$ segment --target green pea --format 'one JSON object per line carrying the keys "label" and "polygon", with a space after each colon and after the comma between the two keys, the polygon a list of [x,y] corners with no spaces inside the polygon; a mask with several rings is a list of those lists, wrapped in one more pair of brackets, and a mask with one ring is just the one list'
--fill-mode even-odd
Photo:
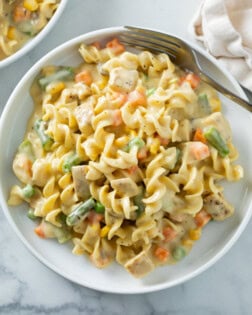
{"label": "green pea", "polygon": [[179,246],[175,248],[172,253],[173,258],[178,261],[182,259],[186,256],[186,253],[185,249],[181,246]]}
{"label": "green pea", "polygon": [[35,195],[35,191],[34,187],[29,184],[27,184],[22,190],[22,191],[24,198],[30,198],[34,196]]}
{"label": "green pea", "polygon": [[32,220],[36,220],[38,217],[34,214],[34,210],[30,208],[27,213],[27,217]]}
{"label": "green pea", "polygon": [[97,201],[94,207],[95,212],[100,213],[104,213],[105,212],[105,208],[103,204],[102,204],[98,201]]}

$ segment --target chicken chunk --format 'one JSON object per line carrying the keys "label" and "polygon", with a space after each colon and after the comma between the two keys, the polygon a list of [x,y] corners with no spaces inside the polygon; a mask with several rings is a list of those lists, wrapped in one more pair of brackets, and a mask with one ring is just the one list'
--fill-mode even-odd
{"label": "chicken chunk", "polygon": [[111,184],[112,188],[116,190],[119,195],[123,195],[124,194],[130,197],[135,196],[139,193],[139,188],[134,181],[130,178],[123,178],[119,179],[111,180]]}
{"label": "chicken chunk", "polygon": [[213,219],[218,221],[222,221],[229,217],[233,215],[234,210],[233,206],[226,201],[221,194],[210,194],[205,197],[203,201],[203,206],[207,213],[209,213]]}
{"label": "chicken chunk", "polygon": [[90,98],[89,99],[82,103],[80,106],[76,107],[75,112],[74,112],[80,131],[86,134],[91,133],[93,130],[91,125],[91,121],[93,116],[93,100],[94,99]]}
{"label": "chicken chunk", "polygon": [[89,182],[88,182],[86,178],[87,166],[85,165],[80,165],[78,166],[74,166],[71,168],[73,179],[73,180],[75,191],[78,197],[84,200],[88,199],[90,196]]}
{"label": "chicken chunk", "polygon": [[155,266],[144,250],[143,252],[141,252],[136,256],[129,260],[125,265],[126,270],[131,273],[134,277],[139,278],[145,276],[145,275],[153,270]]}
{"label": "chicken chunk", "polygon": [[114,68],[110,73],[109,86],[110,84],[111,88],[119,92],[125,92],[127,93],[134,90],[137,84],[138,76],[138,72],[135,70],[128,70],[121,67],[117,67],[119,68]]}

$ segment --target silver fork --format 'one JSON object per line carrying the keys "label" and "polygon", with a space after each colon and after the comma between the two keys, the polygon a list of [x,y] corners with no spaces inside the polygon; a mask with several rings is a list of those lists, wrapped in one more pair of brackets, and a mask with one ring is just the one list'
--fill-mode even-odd
{"label": "silver fork", "polygon": [[193,72],[199,76],[201,80],[210,85],[227,97],[252,113],[252,104],[238,96],[224,87],[211,77],[204,72],[200,65],[196,54],[194,50],[186,43],[177,37],[158,32],[145,29],[128,26],[125,26],[126,31],[120,35],[120,41],[126,45],[135,47],[142,50],[145,49],[154,52],[159,52],[168,54],[172,62],[182,68]]}

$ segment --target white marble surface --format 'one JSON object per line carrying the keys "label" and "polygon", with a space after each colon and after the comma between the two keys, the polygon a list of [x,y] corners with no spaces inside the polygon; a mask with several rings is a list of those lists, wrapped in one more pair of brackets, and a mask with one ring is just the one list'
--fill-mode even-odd
{"label": "white marble surface", "polygon": [[[252,313],[252,302],[251,298],[252,286],[252,240],[250,236],[251,222],[241,237],[232,249],[216,264],[203,274],[184,284],[159,292],[142,295],[116,295],[97,292],[74,284],[66,280],[49,270],[31,255],[14,233],[0,210],[0,314],[18,314],[22,315],[45,314],[75,315],[80,314],[105,314],[115,315],[134,314],[138,315],[165,314],[187,314],[191,315],[234,314],[240,315]],[[187,30],[188,24],[200,2],[200,0],[69,0],[67,7],[57,26],[40,45],[29,54],[13,65],[0,70],[0,110],[2,111],[7,100],[16,84],[25,72],[42,56],[51,49],[69,39],[85,32],[101,28],[119,25],[134,25],[157,28],[188,38]]]}

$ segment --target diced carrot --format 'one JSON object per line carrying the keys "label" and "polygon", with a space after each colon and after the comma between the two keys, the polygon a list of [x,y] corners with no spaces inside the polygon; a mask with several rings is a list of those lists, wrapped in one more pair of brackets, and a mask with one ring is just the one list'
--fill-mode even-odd
{"label": "diced carrot", "polygon": [[98,50],[101,49],[101,45],[100,42],[96,41],[97,42],[93,42],[92,45],[93,46],[97,48]]}
{"label": "diced carrot", "polygon": [[104,215],[100,213],[96,213],[95,211],[90,211],[90,213],[88,215],[88,220],[91,225],[94,224],[101,222],[104,218]]}
{"label": "diced carrot", "polygon": [[145,159],[147,156],[147,152],[148,154],[147,149],[146,147],[143,147],[139,149],[137,154],[137,158],[141,160],[141,159]]}
{"label": "diced carrot", "polygon": [[197,213],[194,218],[195,222],[198,227],[202,227],[206,225],[211,219],[211,216],[203,209]]}
{"label": "diced carrot", "polygon": [[172,227],[168,226],[164,228],[163,227],[163,232],[162,232],[165,238],[165,241],[170,241],[176,237],[177,233]]}
{"label": "diced carrot", "polygon": [[13,21],[17,23],[25,21],[30,19],[31,17],[31,11],[30,11],[26,9],[21,5],[18,5],[14,8],[13,13]]}
{"label": "diced carrot", "polygon": [[137,106],[138,105],[145,105],[147,101],[146,102],[146,97],[145,93],[142,92],[137,90],[133,90],[135,91],[130,92],[128,97],[128,101],[133,105]]}
{"label": "diced carrot", "polygon": [[190,149],[194,156],[197,160],[202,160],[208,157],[209,157],[210,153],[209,149],[207,145],[201,142],[197,141],[191,143]]}
{"label": "diced carrot", "polygon": [[80,72],[75,75],[75,82],[82,82],[89,86],[90,86],[93,80],[91,74],[88,70],[84,70]]}
{"label": "diced carrot", "polygon": [[44,238],[46,237],[41,224],[37,226],[34,230],[34,231],[39,237]]}
{"label": "diced carrot", "polygon": [[109,41],[106,45],[106,47],[112,49],[115,54],[119,54],[125,51],[125,49],[124,45],[119,42],[118,38],[114,38],[113,40]]}
{"label": "diced carrot", "polygon": [[167,146],[169,144],[170,140],[166,138],[164,138],[158,135],[157,137],[160,141],[160,144],[164,146]]}
{"label": "diced carrot", "polygon": [[135,174],[138,169],[138,166],[136,165],[135,165],[131,166],[131,167],[127,169],[127,172],[132,175]]}
{"label": "diced carrot", "polygon": [[182,77],[180,80],[181,85],[184,81],[186,81],[190,84],[193,89],[196,89],[198,86],[200,82],[200,77],[193,73],[189,73],[184,76],[186,77]]}
{"label": "diced carrot", "polygon": [[121,125],[123,122],[120,109],[116,109],[115,111],[114,109],[113,118],[113,126],[117,127]]}
{"label": "diced carrot", "polygon": [[170,253],[168,250],[161,247],[157,247],[154,253],[154,254],[159,260],[163,262],[167,261],[168,257],[169,257]]}
{"label": "diced carrot", "polygon": [[30,177],[32,177],[32,161],[27,158],[25,160],[24,158],[23,164],[23,168],[25,171],[29,176]]}
{"label": "diced carrot", "polygon": [[197,128],[195,132],[193,137],[193,141],[199,141],[206,144],[207,142],[206,138],[204,136],[203,132],[201,128]]}
{"label": "diced carrot", "polygon": [[111,100],[115,102],[118,107],[121,107],[127,100],[127,95],[123,93],[115,92],[114,92],[111,97]]}

